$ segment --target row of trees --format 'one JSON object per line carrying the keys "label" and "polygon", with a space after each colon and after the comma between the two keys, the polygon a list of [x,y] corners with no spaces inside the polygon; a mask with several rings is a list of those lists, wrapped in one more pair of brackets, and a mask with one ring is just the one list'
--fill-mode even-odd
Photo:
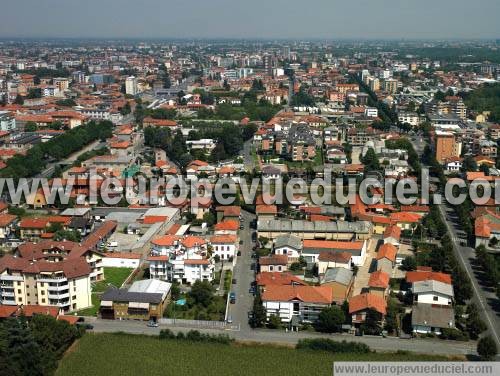
{"label": "row of trees", "polygon": [[55,372],[59,360],[72,343],[83,334],[82,330],[64,321],[59,320],[47,315],[34,315],[29,322],[23,317],[16,319],[7,319],[0,323],[0,373],[7,375],[25,375],[38,376],[51,375]]}
{"label": "row of trees", "polygon": [[497,291],[498,295],[500,292],[499,288],[500,280],[500,264],[496,257],[487,251],[485,245],[481,245],[476,248],[476,260],[477,264],[481,267],[484,272],[484,278],[486,283]]}
{"label": "row of trees", "polygon": [[30,149],[25,155],[17,155],[7,161],[7,167],[2,170],[1,177],[8,177],[17,179],[23,177],[32,177],[40,173],[46,166],[49,160],[60,160],[67,157],[92,142],[99,139],[104,140],[112,135],[113,124],[107,121],[96,122],[92,121],[87,124],[67,131],[63,134],[52,139],[47,142],[37,144]]}

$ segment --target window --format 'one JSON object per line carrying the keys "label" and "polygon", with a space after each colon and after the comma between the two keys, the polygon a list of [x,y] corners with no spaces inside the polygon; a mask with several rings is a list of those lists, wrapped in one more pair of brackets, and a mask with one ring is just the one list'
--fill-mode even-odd
{"label": "window", "polygon": [[19,289],[17,290],[18,294],[21,294],[21,292],[22,294],[21,289]]}
{"label": "window", "polygon": [[45,291],[43,289],[41,292],[41,295],[45,295]]}
{"label": "window", "polygon": [[438,301],[438,297],[437,296],[433,296],[433,301]]}
{"label": "window", "polygon": [[46,301],[43,297],[42,302],[42,303],[46,303]]}

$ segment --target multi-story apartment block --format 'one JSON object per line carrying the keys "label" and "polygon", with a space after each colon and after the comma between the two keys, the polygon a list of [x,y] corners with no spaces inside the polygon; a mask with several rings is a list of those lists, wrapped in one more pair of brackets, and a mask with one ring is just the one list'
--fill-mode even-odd
{"label": "multi-story apartment block", "polygon": [[193,236],[182,237],[166,235],[152,241],[152,248],[150,257],[148,257],[151,278],[175,282],[191,284],[198,280],[203,280],[210,281],[213,279],[214,267],[214,263],[212,259],[207,257],[207,243],[204,239]]}
{"label": "multi-story apartment block", "polygon": [[88,263],[82,258],[53,262],[41,260],[37,261],[7,255],[0,259],[0,303],[7,305],[30,305],[57,306],[66,312],[82,309],[91,306],[91,282],[90,277],[91,269]]}

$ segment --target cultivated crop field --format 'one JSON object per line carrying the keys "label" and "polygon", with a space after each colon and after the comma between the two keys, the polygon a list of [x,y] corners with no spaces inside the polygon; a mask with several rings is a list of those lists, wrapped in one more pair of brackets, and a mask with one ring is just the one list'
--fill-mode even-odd
{"label": "cultivated crop field", "polygon": [[156,337],[122,334],[88,334],[78,341],[63,359],[55,375],[60,376],[99,375],[107,376],[120,375],[157,375],[165,376],[202,375],[206,376],[235,375],[245,376],[286,374],[295,376],[332,375],[332,362],[336,360],[392,360],[440,360],[445,358],[417,355],[395,354],[336,354],[263,345],[256,346],[232,344],[228,345],[209,343],[194,343],[182,340],[161,340]]}

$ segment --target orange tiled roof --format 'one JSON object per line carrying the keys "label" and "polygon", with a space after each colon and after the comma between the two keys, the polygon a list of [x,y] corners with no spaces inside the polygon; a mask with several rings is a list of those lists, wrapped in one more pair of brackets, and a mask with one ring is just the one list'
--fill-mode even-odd
{"label": "orange tiled roof", "polygon": [[448,284],[452,283],[450,274],[440,272],[436,272],[425,270],[419,270],[415,271],[411,271],[407,272],[406,277],[406,282],[412,283],[420,281],[433,280]]}
{"label": "orange tiled roof", "polygon": [[294,275],[290,273],[286,272],[282,273],[278,272],[260,272],[256,277],[256,281],[258,286],[281,285],[289,285],[293,284],[306,285],[306,283]]}
{"label": "orange tiled roof", "polygon": [[262,301],[291,301],[298,300],[303,302],[325,304],[331,304],[333,301],[333,288],[326,286],[315,286],[293,285],[271,285],[267,286],[262,296]]}
{"label": "orange tiled roof", "polygon": [[389,285],[389,281],[390,277],[388,273],[387,273],[380,270],[372,273],[371,273],[369,278],[368,285],[370,287],[383,288],[387,288]]}
{"label": "orange tiled roof", "polygon": [[385,300],[381,297],[377,295],[370,293],[364,293],[359,295],[353,296],[349,301],[349,313],[353,313],[368,309],[373,309],[380,313],[384,315],[386,314],[386,308],[387,304]]}
{"label": "orange tiled roof", "polygon": [[386,258],[393,262],[395,262],[395,260],[397,252],[397,248],[393,245],[389,243],[387,243],[380,246],[380,247],[377,254],[377,260],[379,260],[383,258]]}
{"label": "orange tiled roof", "polygon": [[225,230],[234,231],[238,230],[239,226],[239,221],[235,220],[225,220],[221,222],[216,224],[214,227],[215,230]]}

